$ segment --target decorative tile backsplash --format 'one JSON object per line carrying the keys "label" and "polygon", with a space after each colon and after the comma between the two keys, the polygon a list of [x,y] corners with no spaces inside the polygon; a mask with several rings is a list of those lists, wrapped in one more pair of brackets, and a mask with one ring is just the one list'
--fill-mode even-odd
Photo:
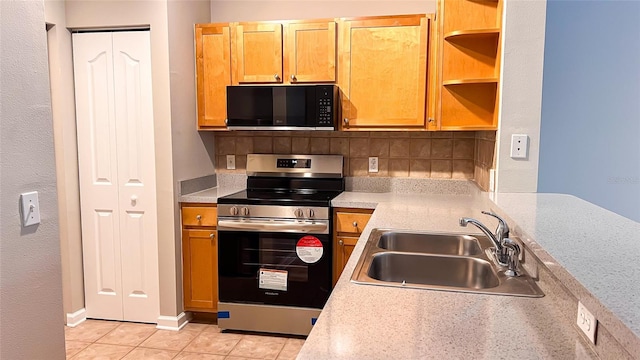
{"label": "decorative tile backsplash", "polygon": [[495,156],[495,147],[496,131],[478,131],[476,134],[475,150],[474,163],[475,167],[474,172],[474,177],[475,181],[483,190],[487,191],[489,190],[490,174],[490,170],[494,168]]}
{"label": "decorative tile backsplash", "polygon": [[[495,132],[350,132],[302,131],[254,131],[250,132],[233,131],[215,133],[217,172],[244,172],[246,165],[246,155],[250,153],[277,154],[336,154],[344,156],[344,172],[346,176],[435,178],[442,179],[473,179],[477,176],[485,176],[483,170],[488,162],[486,152],[491,138],[495,139]],[[376,173],[368,173],[368,160],[369,156],[378,156],[380,170]],[[236,155],[236,170],[226,170],[226,155]],[[478,146],[478,141],[482,142],[482,147]],[[479,159],[480,152],[484,156]],[[493,157],[491,153],[491,165]]]}

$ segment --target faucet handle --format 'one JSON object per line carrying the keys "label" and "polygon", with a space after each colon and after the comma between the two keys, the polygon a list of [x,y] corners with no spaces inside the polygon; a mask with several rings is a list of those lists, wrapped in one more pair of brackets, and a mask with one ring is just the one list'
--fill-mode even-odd
{"label": "faucet handle", "polygon": [[506,257],[507,270],[505,271],[505,275],[512,277],[519,275],[520,257],[522,250],[519,244],[515,241],[509,238],[504,238],[504,248],[507,249],[507,259]]}
{"label": "faucet handle", "polygon": [[483,214],[491,216],[497,219],[498,219],[499,223],[496,229],[496,235],[499,239],[501,241],[504,239],[509,237],[509,232],[510,230],[508,225],[506,221],[495,213],[487,211],[482,211]]}

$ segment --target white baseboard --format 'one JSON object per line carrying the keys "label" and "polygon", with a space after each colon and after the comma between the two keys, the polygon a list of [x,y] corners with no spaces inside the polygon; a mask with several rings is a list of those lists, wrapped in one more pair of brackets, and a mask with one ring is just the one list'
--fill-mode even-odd
{"label": "white baseboard", "polygon": [[157,329],[176,331],[178,331],[184,327],[188,323],[188,319],[186,314],[183,312],[176,316],[159,316],[158,318]]}
{"label": "white baseboard", "polygon": [[86,310],[87,309],[83,308],[73,313],[67,313],[66,316],[66,326],[70,327],[74,327],[77,326],[83,322],[87,319],[86,314]]}

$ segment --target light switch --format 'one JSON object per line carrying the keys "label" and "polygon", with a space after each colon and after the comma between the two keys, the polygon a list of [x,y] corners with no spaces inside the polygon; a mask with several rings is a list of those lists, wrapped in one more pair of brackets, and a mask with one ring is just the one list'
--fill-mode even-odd
{"label": "light switch", "polygon": [[35,192],[22,193],[20,196],[20,202],[21,208],[20,210],[23,227],[39,224],[40,222],[40,213],[38,197],[38,192],[34,191]]}

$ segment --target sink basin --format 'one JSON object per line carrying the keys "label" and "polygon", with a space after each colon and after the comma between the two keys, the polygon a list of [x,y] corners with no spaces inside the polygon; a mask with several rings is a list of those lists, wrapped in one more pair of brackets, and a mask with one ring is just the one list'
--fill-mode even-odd
{"label": "sink basin", "polygon": [[505,268],[497,264],[490,253],[493,249],[493,244],[485,235],[445,233],[431,233],[403,230],[373,229],[351,277],[352,282],[359,284],[407,288],[427,289],[474,293],[532,297],[543,297],[543,293],[521,265],[518,276],[512,277],[505,275]]}
{"label": "sink basin", "polygon": [[499,280],[490,263],[485,260],[474,258],[392,253],[377,253],[373,258],[368,271],[368,276],[377,280],[407,284],[416,284],[454,287],[472,289],[481,289],[499,286]]}
{"label": "sink basin", "polygon": [[453,235],[445,234],[423,233],[393,232],[389,232],[381,235],[377,245],[380,248],[392,251],[410,252],[436,254],[455,255],[467,256],[472,255],[477,255],[482,253],[478,240],[474,237],[466,235]]}

